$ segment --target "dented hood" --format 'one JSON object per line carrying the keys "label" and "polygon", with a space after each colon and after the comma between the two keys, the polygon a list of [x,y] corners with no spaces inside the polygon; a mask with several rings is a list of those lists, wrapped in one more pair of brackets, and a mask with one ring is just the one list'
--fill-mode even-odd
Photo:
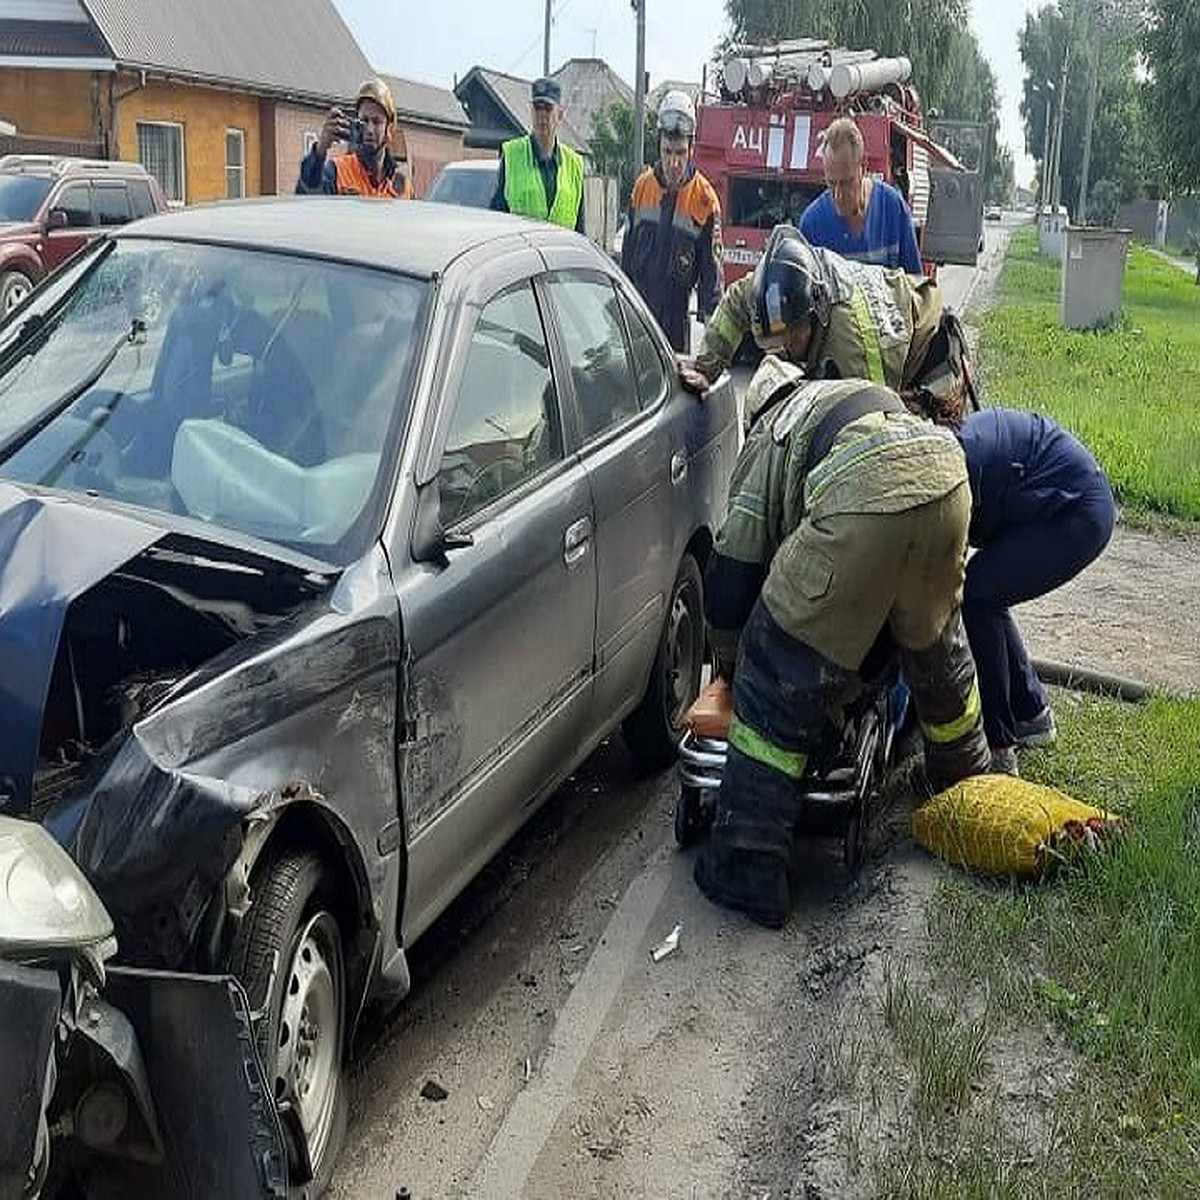
{"label": "dented hood", "polygon": [[28,810],[37,759],[42,716],[59,641],[70,602],[163,536],[163,528],[103,508],[40,494],[0,481],[0,811],[19,813]]}

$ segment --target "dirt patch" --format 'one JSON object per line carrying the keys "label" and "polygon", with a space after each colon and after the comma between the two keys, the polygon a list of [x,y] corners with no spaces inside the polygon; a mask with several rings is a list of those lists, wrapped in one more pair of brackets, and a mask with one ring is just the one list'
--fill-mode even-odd
{"label": "dirt patch", "polygon": [[1166,691],[1188,694],[1200,692],[1200,608],[1193,598],[1200,593],[1200,534],[1146,532],[1118,525],[1107,551],[1077,578],[1046,596],[1018,608],[1016,616],[1032,655],[1144,681]]}

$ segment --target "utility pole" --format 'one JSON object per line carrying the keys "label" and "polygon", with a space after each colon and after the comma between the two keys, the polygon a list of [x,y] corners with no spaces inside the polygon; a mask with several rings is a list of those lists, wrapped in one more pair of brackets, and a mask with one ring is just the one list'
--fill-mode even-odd
{"label": "utility pole", "polygon": [[646,96],[645,63],[645,8],[646,0],[631,0],[636,16],[636,66],[634,96],[634,151],[633,178],[637,178],[641,171],[644,162],[645,142],[645,118]]}
{"label": "utility pole", "polygon": [[1085,124],[1079,196],[1076,218],[1076,224],[1083,225],[1087,223],[1087,208],[1092,141],[1099,86],[1099,48],[1094,44],[1090,55],[1091,65]]}
{"label": "utility pole", "polygon": [[1044,116],[1044,128],[1043,151],[1041,162],[1041,177],[1039,183],[1039,192],[1038,201],[1039,211],[1043,211],[1047,208],[1048,192],[1050,138],[1051,138],[1053,83],[1045,85],[1051,90],[1043,92]]}
{"label": "utility pole", "polygon": [[543,76],[547,77],[550,73],[550,52],[552,9],[552,0],[545,0],[544,32],[543,47]]}
{"label": "utility pole", "polygon": [[1043,151],[1040,161],[1037,201],[1039,214],[1047,209],[1049,198],[1048,184],[1050,167],[1051,134],[1053,122],[1053,99],[1055,84],[1051,81],[1042,81],[1032,84],[1032,93],[1040,99],[1043,109],[1044,128],[1043,133]]}
{"label": "utility pole", "polygon": [[1068,78],[1071,54],[1071,48],[1069,42],[1064,52],[1057,99],[1058,103],[1055,131],[1052,152],[1053,171],[1051,177],[1051,208],[1056,214],[1061,201],[1061,167],[1062,141]]}

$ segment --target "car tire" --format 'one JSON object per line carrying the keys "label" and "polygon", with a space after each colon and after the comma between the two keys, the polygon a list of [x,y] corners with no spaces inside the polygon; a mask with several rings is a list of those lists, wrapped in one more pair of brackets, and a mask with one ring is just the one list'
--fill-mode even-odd
{"label": "car tire", "polygon": [[[247,991],[251,1013],[256,1014],[256,1035],[268,1083],[282,1112],[290,1106],[284,1128],[303,1134],[312,1175],[311,1180],[291,1184],[289,1196],[309,1200],[321,1195],[328,1186],[346,1130],[348,1099],[346,1076],[346,979],[339,927],[332,910],[333,891],[328,873],[317,854],[305,851],[287,851],[267,859],[256,868],[250,884],[253,903],[233,942],[229,966]],[[304,1174],[302,1158],[289,1144],[289,1178]]]}
{"label": "car tire", "polygon": [[33,288],[32,280],[24,273],[17,270],[11,270],[0,276],[0,320],[7,316],[30,292]]}
{"label": "car tire", "polygon": [[643,766],[651,770],[663,770],[676,760],[683,730],[682,719],[699,693],[705,643],[701,574],[695,559],[688,553],[683,559],[669,599],[665,621],[647,689],[638,706],[623,722],[623,733],[630,750]]}

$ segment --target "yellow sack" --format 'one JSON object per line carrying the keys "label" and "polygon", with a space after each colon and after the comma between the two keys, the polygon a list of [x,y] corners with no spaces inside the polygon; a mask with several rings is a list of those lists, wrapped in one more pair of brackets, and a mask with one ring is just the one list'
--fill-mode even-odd
{"label": "yellow sack", "polygon": [[1122,820],[1049,787],[1004,774],[972,776],[933,797],[912,815],[913,837],[925,848],[954,865],[982,872],[1030,876],[1039,874],[1076,849],[1095,849],[1104,837],[1120,831]]}

